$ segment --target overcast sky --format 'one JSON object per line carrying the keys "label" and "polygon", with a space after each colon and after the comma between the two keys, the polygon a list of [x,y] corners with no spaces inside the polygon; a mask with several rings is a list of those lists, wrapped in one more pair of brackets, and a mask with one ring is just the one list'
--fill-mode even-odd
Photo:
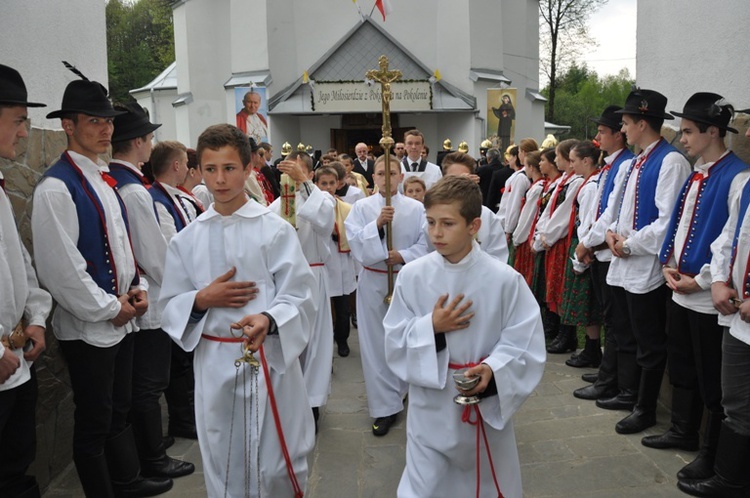
{"label": "overcast sky", "polygon": [[636,14],[637,0],[611,0],[590,17],[589,32],[599,45],[588,50],[584,57],[588,67],[596,71],[600,76],[616,74],[624,67],[629,69],[631,77],[635,78],[636,36]]}

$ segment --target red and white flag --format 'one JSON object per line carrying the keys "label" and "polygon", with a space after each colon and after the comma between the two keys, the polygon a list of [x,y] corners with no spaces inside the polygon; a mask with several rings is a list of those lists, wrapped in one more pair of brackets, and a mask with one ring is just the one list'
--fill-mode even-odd
{"label": "red and white flag", "polygon": [[386,15],[391,13],[393,9],[390,0],[376,0],[375,5],[381,13],[383,17],[383,21],[387,20],[386,19]]}

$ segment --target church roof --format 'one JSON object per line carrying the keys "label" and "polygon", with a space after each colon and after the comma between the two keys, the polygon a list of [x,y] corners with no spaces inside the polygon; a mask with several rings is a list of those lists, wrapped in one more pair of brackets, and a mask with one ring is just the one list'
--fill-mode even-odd
{"label": "church roof", "polygon": [[176,61],[171,64],[149,83],[143,87],[128,91],[131,95],[139,92],[155,90],[177,89],[177,65]]}
{"label": "church roof", "polygon": [[[361,20],[315,63],[307,71],[310,81],[364,81],[364,76],[368,70],[377,68],[378,59],[382,54],[389,58],[389,67],[401,70],[404,80],[431,80],[433,88],[433,111],[471,111],[476,109],[476,98],[441,79],[436,80],[431,69],[420,61],[380,26],[367,17]],[[309,90],[305,90],[303,78],[301,77],[269,99],[269,114],[306,113],[312,112]]]}

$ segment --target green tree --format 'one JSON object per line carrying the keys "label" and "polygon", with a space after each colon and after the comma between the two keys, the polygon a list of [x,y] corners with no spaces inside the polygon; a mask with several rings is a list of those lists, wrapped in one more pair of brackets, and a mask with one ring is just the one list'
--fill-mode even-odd
{"label": "green tree", "polygon": [[108,68],[110,91],[113,100],[121,102],[132,101],[128,91],[143,86],[149,82],[175,60],[172,9],[170,0],[139,0],[135,2],[124,0],[109,0],[106,7],[108,54]]}
{"label": "green tree", "polygon": [[546,108],[546,120],[552,122],[556,121],[556,92],[558,85],[558,74],[570,63],[576,60],[583,49],[593,42],[588,35],[587,23],[589,16],[608,0],[540,0],[539,5],[541,24],[540,34],[542,62],[542,68],[550,82],[549,89],[548,104]]}
{"label": "green tree", "polygon": [[[588,139],[593,138],[596,134],[596,125],[590,121],[590,118],[599,116],[604,108],[610,105],[623,105],[634,83],[627,69],[622,69],[617,75],[600,77],[584,65],[573,64],[558,78],[557,95],[557,107],[555,124],[571,126],[570,136],[575,138]],[[542,92],[546,97],[550,94],[550,84]]]}

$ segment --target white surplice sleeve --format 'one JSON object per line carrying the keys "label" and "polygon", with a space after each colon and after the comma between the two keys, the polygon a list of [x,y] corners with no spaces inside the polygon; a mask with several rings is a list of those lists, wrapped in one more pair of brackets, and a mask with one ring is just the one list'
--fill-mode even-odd
{"label": "white surplice sleeve", "polygon": [[60,306],[80,320],[88,322],[101,322],[110,320],[119,314],[121,306],[117,296],[108,293],[99,287],[86,270],[87,264],[77,247],[79,233],[78,218],[76,208],[65,184],[56,178],[45,178],[37,186],[33,197],[32,230],[35,259],[40,280]]}
{"label": "white surplice sleeve", "polygon": [[[309,196],[304,185],[300,187],[300,195],[306,200],[297,211],[297,217],[309,223],[315,233],[321,237],[329,237],[333,230],[335,223],[335,200],[329,193],[321,191],[317,186],[311,183]],[[276,204],[277,200],[272,204]]]}
{"label": "white surplice sleeve", "polygon": [[388,256],[385,237],[381,240],[377,226],[376,219],[370,221],[365,218],[365,209],[358,209],[364,205],[361,203],[355,203],[348,217],[345,219],[345,226],[348,240],[352,255],[362,266],[371,266],[385,261]]}
{"label": "white surplice sleeve", "polygon": [[[482,220],[484,230],[480,229],[480,233],[487,235],[479,239],[481,249],[485,252],[505,263],[508,261],[509,254],[505,232],[500,220],[491,209],[483,205],[482,214]],[[487,222],[487,226],[484,228],[484,222]]]}
{"label": "white surplice sleeve", "polygon": [[[492,368],[498,395],[484,399],[479,406],[485,421],[492,427],[499,430],[503,429],[541,380],[546,359],[545,344],[542,323],[537,302],[522,276],[508,268],[509,278],[505,279],[500,286],[504,312],[498,341],[491,353],[483,362]],[[490,323],[487,327],[498,327],[497,323]]]}

